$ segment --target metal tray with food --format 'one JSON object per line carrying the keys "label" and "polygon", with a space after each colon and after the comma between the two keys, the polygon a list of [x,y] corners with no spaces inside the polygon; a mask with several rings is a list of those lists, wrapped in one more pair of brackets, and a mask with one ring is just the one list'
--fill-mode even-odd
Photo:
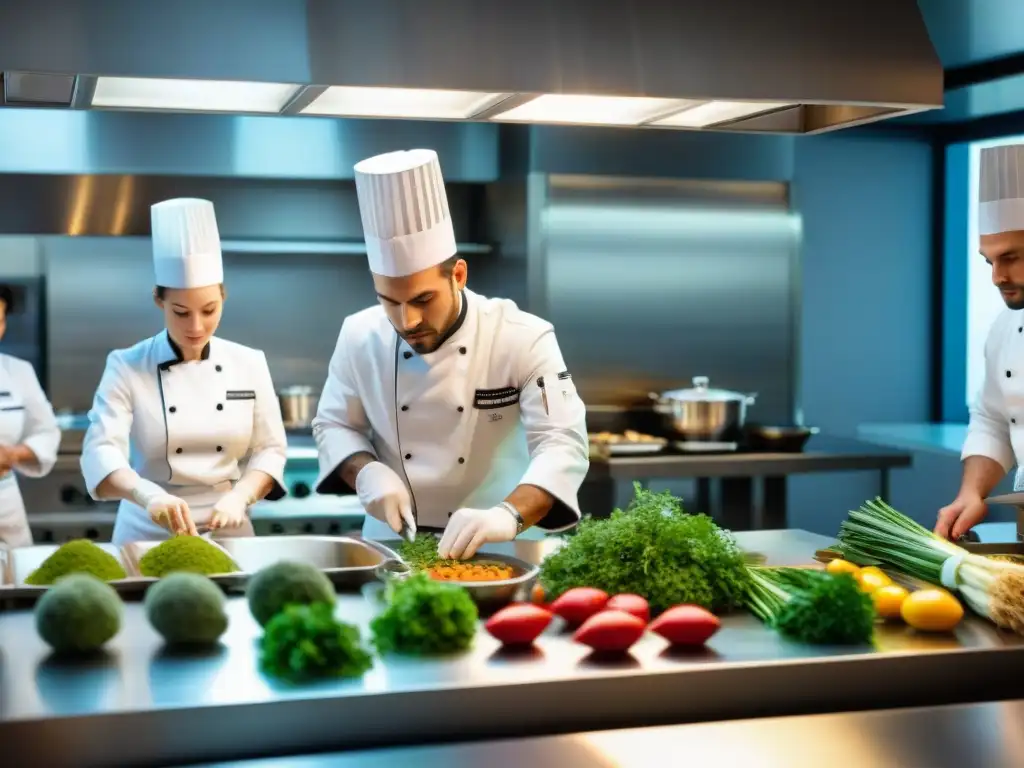
{"label": "metal tray with food", "polygon": [[222,547],[244,572],[253,573],[276,562],[290,560],[309,564],[323,571],[337,588],[355,588],[375,580],[374,569],[387,559],[397,557],[396,553],[376,543],[353,537],[300,535],[296,536],[276,536],[221,538],[213,540]]}
{"label": "metal tray with food", "polygon": [[[539,573],[539,567],[510,555],[484,552],[464,561],[445,561],[423,568],[431,577],[457,584],[465,588],[481,610],[485,612],[496,610],[514,601],[527,600]],[[384,547],[397,553],[394,559],[382,564],[377,570],[377,577],[384,582],[393,578],[407,578],[414,570],[401,556],[403,542],[399,540],[386,540],[379,543]],[[474,580],[474,571],[479,568],[494,568],[493,578]],[[468,579],[459,578],[459,571],[462,566]],[[508,576],[499,572],[506,571]]]}
{"label": "metal tray with food", "polygon": [[657,454],[664,450],[668,441],[664,438],[657,437],[626,429],[623,433],[606,432],[592,433],[588,436],[592,447],[592,452],[598,455],[617,456],[628,456]]}
{"label": "metal tray with food", "polygon": [[[15,599],[35,599],[51,589],[52,583],[31,583],[30,576],[35,581],[44,565],[63,545],[49,544],[12,548],[6,551],[3,557],[3,572],[4,588],[0,593],[0,597]],[[90,564],[90,568],[71,568],[72,572],[81,571],[92,572],[99,576],[103,573],[102,569],[111,565],[110,557],[118,565],[114,567],[127,574],[123,577],[106,580],[118,593],[127,596],[145,593],[146,580],[138,578],[126,562],[122,553],[113,544],[86,542],[82,540],[73,543],[73,547],[98,548],[106,557],[107,566],[97,561]]]}
{"label": "metal tray with food", "polygon": [[[216,572],[206,563],[199,567],[192,563],[186,564],[183,557],[180,564],[163,564],[168,573],[176,571],[184,571],[201,572],[226,591],[235,591],[243,589],[251,573],[244,568],[220,541],[206,537],[180,537],[164,541],[142,541],[130,543],[121,548],[121,558],[133,580],[143,585],[143,589],[160,580],[166,573],[155,575],[146,575],[143,560],[149,552],[158,546],[173,541],[191,544],[200,541],[213,545],[217,549],[217,554],[229,559],[231,563],[224,561],[226,568]],[[233,566],[237,566],[237,570],[229,570]]]}

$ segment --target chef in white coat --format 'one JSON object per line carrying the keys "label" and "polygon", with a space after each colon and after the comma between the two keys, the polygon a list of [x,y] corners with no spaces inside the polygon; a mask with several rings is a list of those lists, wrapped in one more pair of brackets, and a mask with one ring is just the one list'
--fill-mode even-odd
{"label": "chef in white coat", "polygon": [[[0,541],[11,547],[31,546],[33,542],[16,474],[34,478],[46,476],[52,469],[56,461],[61,435],[52,407],[44,393],[31,364],[6,354],[0,354]],[[0,284],[0,340],[6,331],[7,315],[15,310],[14,295],[10,286]]]}
{"label": "chef in white coat", "polygon": [[278,499],[284,495],[282,477],[286,459],[286,438],[279,405],[264,352],[215,337],[225,298],[220,240],[212,202],[187,198],[160,202],[151,208],[156,305],[163,313],[166,330],[131,347],[111,352],[95,397],[82,450],[81,468],[89,493],[97,500],[121,499],[113,535],[113,544],[167,539],[172,533],[193,535],[204,529],[217,530],[219,535],[242,536],[253,534],[248,508],[261,498]]}
{"label": "chef in white coat", "polygon": [[466,288],[467,264],[457,256],[454,232],[437,154],[430,150],[410,150],[376,156],[355,165],[356,184],[369,262],[379,304],[344,319],[313,425],[320,457],[319,493],[357,493],[368,514],[362,535],[379,540],[417,531],[443,532],[438,548],[442,557],[468,558],[484,543],[511,540],[531,525],[553,532],[574,527],[580,516],[577,494],[589,466],[585,410],[564,362],[551,324],[519,309],[512,300],[484,298]]}
{"label": "chef in white coat", "polygon": [[983,384],[971,409],[967,436],[962,450],[963,472],[960,489],[954,501],[939,512],[935,533],[956,540],[985,518],[988,508],[983,501],[1014,466],[1018,466],[1014,490],[1024,490],[1024,368],[1024,144],[982,149],[980,158],[978,232],[980,254],[991,266],[992,280],[1006,305],[991,326],[984,347],[985,369]]}

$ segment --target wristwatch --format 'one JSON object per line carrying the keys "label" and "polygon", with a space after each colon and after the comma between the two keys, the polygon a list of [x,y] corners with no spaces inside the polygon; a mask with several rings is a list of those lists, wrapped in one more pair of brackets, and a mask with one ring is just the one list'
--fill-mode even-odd
{"label": "wristwatch", "polygon": [[524,528],[524,521],[517,509],[509,501],[502,501],[497,506],[505,510],[512,515],[516,522],[516,536],[523,532]]}

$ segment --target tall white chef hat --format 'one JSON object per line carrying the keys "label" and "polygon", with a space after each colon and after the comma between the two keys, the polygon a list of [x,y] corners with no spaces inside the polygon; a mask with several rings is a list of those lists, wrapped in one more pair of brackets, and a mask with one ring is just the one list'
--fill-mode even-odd
{"label": "tall white chef hat", "polygon": [[357,193],[371,272],[388,277],[403,277],[437,265],[456,254],[456,241],[437,153],[432,150],[416,149],[378,155],[360,162],[354,166]]}
{"label": "tall white chef hat", "polygon": [[1024,144],[983,148],[980,155],[979,194],[979,216],[978,220],[979,234],[984,235],[1024,230]]}
{"label": "tall white chef hat", "polygon": [[168,288],[195,288],[223,283],[223,269],[220,239],[213,203],[204,199],[178,198],[151,205],[152,242],[156,284]]}

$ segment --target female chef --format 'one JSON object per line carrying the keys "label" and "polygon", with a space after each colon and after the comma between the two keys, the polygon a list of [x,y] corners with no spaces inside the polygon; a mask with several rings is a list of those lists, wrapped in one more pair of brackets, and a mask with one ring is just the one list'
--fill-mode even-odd
{"label": "female chef", "polygon": [[201,529],[218,529],[221,535],[245,536],[253,533],[247,509],[260,498],[275,500],[284,496],[282,477],[286,459],[286,438],[280,410],[265,356],[261,351],[214,337],[222,315],[224,299],[222,253],[213,204],[205,199],[174,199],[151,206],[152,236],[156,284],[154,300],[164,316],[166,330],[127,349],[111,351],[95,397],[82,450],[81,467],[89,493],[97,500],[121,499],[112,539],[115,545],[168,538],[171,533],[196,535]]}
{"label": "female chef", "polygon": [[465,288],[468,265],[457,257],[454,232],[437,155],[428,149],[384,154],[358,163],[355,168],[357,194],[378,305],[345,318],[313,425],[321,463],[317,491],[326,494],[355,490],[368,515],[363,528],[364,538],[385,538],[418,530],[443,532],[437,550],[442,557],[469,558],[484,544],[511,540],[533,525],[550,532],[573,528],[580,516],[577,494],[589,466],[585,407],[577,394],[549,322],[521,310],[511,301],[486,298]]}
{"label": "female chef", "polygon": [[[15,472],[30,477],[43,477],[51,471],[56,461],[61,435],[51,406],[42,390],[32,365],[26,361],[0,353],[0,539],[10,547],[30,546],[33,542]],[[13,292],[9,286],[0,285],[0,340],[5,333],[7,315],[14,311]]]}

